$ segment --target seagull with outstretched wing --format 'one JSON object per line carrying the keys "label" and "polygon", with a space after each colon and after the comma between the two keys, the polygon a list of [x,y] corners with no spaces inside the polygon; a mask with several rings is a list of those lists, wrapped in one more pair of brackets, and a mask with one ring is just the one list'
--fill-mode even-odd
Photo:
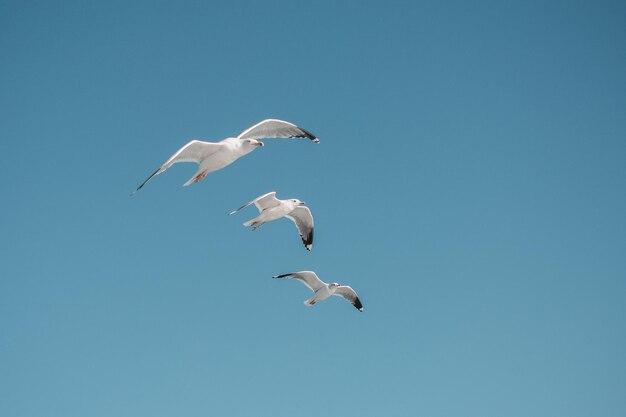
{"label": "seagull with outstretched wing", "polygon": [[355,291],[350,286],[346,286],[335,283],[331,283],[329,284],[322,281],[314,271],[301,271],[292,273],[274,276],[272,278],[285,278],[296,279],[300,281],[314,292],[313,296],[305,301],[304,304],[308,306],[313,306],[318,302],[326,299],[333,295],[341,297],[350,303],[361,312],[363,312],[363,306]]}
{"label": "seagull with outstretched wing", "polygon": [[304,206],[304,202],[297,199],[280,200],[276,198],[276,192],[270,192],[258,197],[228,214],[232,215],[249,206],[254,204],[260,212],[258,216],[242,224],[246,227],[251,226],[252,230],[256,230],[266,223],[284,217],[294,221],[304,245],[307,250],[311,250],[313,243],[314,222],[313,217],[309,208]]}
{"label": "seagull with outstretched wing", "polygon": [[183,185],[186,186],[202,180],[210,173],[226,167],[241,157],[264,145],[259,139],[276,138],[307,138],[318,144],[319,139],[307,131],[289,122],[275,119],[266,119],[245,130],[236,137],[230,137],[218,142],[208,142],[197,140],[190,141],[176,152],[147,178],[131,195],[133,195],[154,177],[164,172],[174,164],[181,162],[193,162],[199,165],[197,172]]}

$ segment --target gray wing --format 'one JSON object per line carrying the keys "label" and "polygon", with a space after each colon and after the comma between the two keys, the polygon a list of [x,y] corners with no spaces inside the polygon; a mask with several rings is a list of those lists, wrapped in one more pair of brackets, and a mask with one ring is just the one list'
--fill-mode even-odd
{"label": "gray wing", "polygon": [[300,281],[305,284],[308,288],[315,292],[326,285],[324,282],[319,279],[315,272],[309,271],[301,271],[292,273],[274,276],[272,278],[291,278],[296,279]]}
{"label": "gray wing", "polygon": [[307,138],[319,144],[319,139],[306,130],[288,122],[276,119],[266,119],[245,130],[236,137],[242,139],[278,138]]}
{"label": "gray wing", "polygon": [[228,214],[232,215],[244,208],[249,207],[252,203],[256,205],[260,212],[267,208],[276,206],[280,204],[280,200],[275,197],[276,192],[270,192],[258,197],[235,210]]}
{"label": "gray wing", "polygon": [[357,309],[362,312],[363,310],[363,306],[356,293],[350,286],[340,286],[336,288],[334,295],[342,297],[353,305]]}
{"label": "gray wing", "polygon": [[309,208],[305,206],[299,206],[290,213],[285,216],[294,222],[296,226],[304,244],[306,249],[310,251],[312,247],[313,243],[314,229],[314,220]]}
{"label": "gray wing", "polygon": [[131,195],[133,195],[138,191],[150,180],[155,176],[165,171],[174,164],[180,162],[192,162],[199,163],[208,156],[214,153],[221,148],[222,144],[201,141],[197,140],[192,140],[182,147],[176,152],[163,164],[148,177]]}

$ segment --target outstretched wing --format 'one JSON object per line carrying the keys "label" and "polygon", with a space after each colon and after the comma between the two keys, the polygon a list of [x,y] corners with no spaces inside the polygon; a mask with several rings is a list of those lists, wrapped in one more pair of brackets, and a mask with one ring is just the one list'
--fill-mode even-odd
{"label": "outstretched wing", "polygon": [[278,138],[307,138],[319,144],[319,139],[309,132],[289,122],[275,119],[266,119],[245,130],[236,137],[242,139]]}
{"label": "outstretched wing", "polygon": [[280,200],[275,197],[276,192],[270,192],[258,197],[235,210],[228,214],[232,215],[244,208],[245,208],[254,203],[260,212],[267,208],[276,206],[280,204]]}
{"label": "outstretched wing", "polygon": [[362,312],[363,310],[363,306],[356,293],[350,286],[340,286],[336,288],[336,289],[333,295],[342,297],[353,305],[357,309]]}
{"label": "outstretched wing", "polygon": [[221,144],[201,141],[197,140],[192,140],[182,147],[175,153],[163,164],[148,177],[131,195],[132,196],[138,191],[150,180],[155,176],[165,171],[174,164],[180,162],[191,162],[200,163],[205,158],[220,149]]}
{"label": "outstretched wing", "polygon": [[312,247],[313,243],[314,229],[314,220],[309,208],[305,206],[299,206],[290,213],[285,216],[294,222],[296,226],[304,244],[306,249],[310,251]]}
{"label": "outstretched wing", "polygon": [[291,278],[296,279],[300,281],[305,284],[308,288],[315,292],[326,285],[324,282],[319,279],[315,272],[309,271],[301,271],[292,273],[274,276],[272,278]]}

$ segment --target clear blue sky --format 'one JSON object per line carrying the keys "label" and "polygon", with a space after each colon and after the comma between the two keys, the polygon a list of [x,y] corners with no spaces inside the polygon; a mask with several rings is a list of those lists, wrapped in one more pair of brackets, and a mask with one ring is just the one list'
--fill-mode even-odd
{"label": "clear blue sky", "polygon": [[[330,416],[616,417],[626,415],[626,7],[621,1],[413,2],[334,1],[78,2],[0,1],[0,201],[0,415],[9,417]],[[269,116],[292,121],[320,136],[321,143],[276,140],[190,188],[180,188],[196,167],[178,164],[130,199],[129,192],[188,139],[219,140]],[[240,224],[256,214],[252,207],[231,218],[226,213],[256,196],[274,189],[280,197],[307,200],[316,218],[316,242],[311,254],[303,249],[290,221],[274,222],[255,234]],[[306,269],[316,270],[323,279],[353,285],[366,307],[363,315],[337,297],[307,309],[308,290],[297,282],[271,280],[272,275]]]}

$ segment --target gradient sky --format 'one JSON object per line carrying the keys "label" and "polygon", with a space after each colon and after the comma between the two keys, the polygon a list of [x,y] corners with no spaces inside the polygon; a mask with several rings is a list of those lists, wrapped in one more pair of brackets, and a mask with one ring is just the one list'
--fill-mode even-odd
{"label": "gradient sky", "polygon": [[[427,1],[246,1],[57,1],[0,1],[0,202],[0,415],[9,417],[332,416],[616,417],[626,415],[626,4],[620,1]],[[173,152],[193,137],[216,142],[270,116],[291,121],[315,133],[322,142],[276,140],[189,188],[179,186],[196,171],[192,164],[177,164],[130,199],[129,193]],[[316,218],[316,240],[312,253],[304,250],[292,224],[284,219],[253,233],[240,225],[257,214],[253,207],[229,217],[227,213],[260,194],[275,190],[279,197],[307,200]],[[324,279],[350,285],[358,291],[366,310],[362,314],[337,297],[307,309],[308,290],[298,282],[271,280],[271,275],[313,269]]]}

